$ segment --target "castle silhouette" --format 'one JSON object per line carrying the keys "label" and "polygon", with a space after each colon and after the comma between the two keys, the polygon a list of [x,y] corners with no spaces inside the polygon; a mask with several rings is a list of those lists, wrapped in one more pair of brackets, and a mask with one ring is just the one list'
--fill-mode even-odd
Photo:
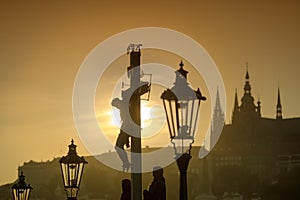
{"label": "castle silhouette", "polygon": [[252,155],[259,154],[263,154],[279,156],[280,155],[295,155],[300,153],[300,118],[283,118],[280,91],[278,87],[276,114],[274,119],[261,116],[261,103],[259,99],[255,104],[255,100],[251,93],[250,76],[247,68],[244,87],[244,94],[241,99],[241,103],[239,105],[237,90],[235,93],[234,105],[232,114],[231,123],[224,125],[224,115],[220,103],[219,95],[217,91],[216,103],[214,110],[212,128],[211,141],[217,141],[213,137],[215,136],[214,132],[223,127],[222,133],[218,141],[213,150],[214,151],[240,152],[246,155],[250,152]]}
{"label": "castle silhouette", "polygon": [[[292,200],[295,196],[299,197],[299,192],[288,191],[295,186],[299,187],[300,181],[284,185],[282,181],[293,175],[300,176],[300,118],[283,118],[280,90],[278,90],[275,118],[266,118],[261,115],[261,103],[259,99],[256,103],[251,93],[250,76],[247,68],[245,78],[244,93],[239,104],[237,90],[235,94],[234,104],[231,121],[228,125],[224,123],[224,114],[221,106],[218,91],[214,110],[210,138],[210,147],[214,146],[207,158],[210,164],[210,172],[211,176],[209,181],[213,185],[212,190],[206,192],[218,194],[226,191],[235,194],[242,193],[244,198],[251,199],[253,195],[268,196],[268,190],[277,195],[274,199],[287,197],[283,195],[291,194]],[[217,139],[218,131],[222,131],[221,135]]]}

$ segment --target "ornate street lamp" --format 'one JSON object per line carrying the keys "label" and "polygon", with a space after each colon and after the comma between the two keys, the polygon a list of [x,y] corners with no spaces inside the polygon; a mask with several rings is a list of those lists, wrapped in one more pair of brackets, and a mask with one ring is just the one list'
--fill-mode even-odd
{"label": "ornate street lamp", "polygon": [[190,87],[187,81],[187,71],[183,69],[184,63],[183,65],[182,60],[179,65],[180,69],[176,71],[176,79],[173,87],[164,91],[161,96],[163,103],[166,115],[171,141],[173,144],[175,152],[175,158],[177,162],[178,167],[180,171],[180,200],[187,200],[187,178],[186,174],[189,162],[191,158],[191,150],[194,139],[195,132],[197,128],[198,122],[198,116],[200,108],[200,104],[201,100],[206,100],[206,97],[202,96],[199,88],[195,91]]}
{"label": "ornate street lamp", "polygon": [[24,177],[23,172],[21,172],[21,174],[19,176],[18,182],[14,184],[13,183],[12,190],[14,198],[14,200],[27,200],[29,199],[30,191],[34,188],[32,188],[29,183],[28,185],[25,181],[25,175]]}
{"label": "ornate street lamp", "polygon": [[87,162],[84,158],[77,155],[76,148],[77,147],[74,143],[73,138],[69,147],[69,151],[67,156],[63,156],[59,161],[61,168],[63,178],[63,182],[67,197],[68,200],[77,200],[77,196],[83,172],[84,166],[84,164],[87,164]]}

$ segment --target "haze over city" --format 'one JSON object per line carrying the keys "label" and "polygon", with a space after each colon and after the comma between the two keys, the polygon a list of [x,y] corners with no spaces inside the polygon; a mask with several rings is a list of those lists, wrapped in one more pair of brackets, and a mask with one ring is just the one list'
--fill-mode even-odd
{"label": "haze over city", "polygon": [[[183,1],[164,2],[158,1],[144,2],[136,1],[86,2],[76,1],[20,2],[2,2],[0,6],[1,36],[0,82],[1,86],[0,111],[1,157],[4,162],[0,167],[0,184],[12,182],[17,178],[17,167],[30,160],[41,161],[51,160],[67,153],[67,146],[73,138],[78,146],[79,155],[90,155],[79,139],[73,120],[72,107],[72,94],[74,81],[81,64],[92,49],[110,36],[129,29],[141,27],[163,27],[181,32],[191,37],[204,47],[217,65],[224,81],[227,97],[226,123],[230,123],[235,89],[242,98],[246,62],[248,62],[253,97],[262,102],[262,116],[275,118],[277,90],[280,86],[283,118],[300,116],[299,74],[300,30],[300,3],[296,1],[253,1],[249,2],[231,1],[192,1],[188,3]],[[177,69],[181,58],[164,52],[154,51],[144,51],[142,55],[142,63],[155,60]],[[124,55],[111,65],[112,70],[107,72],[104,82],[124,74],[129,62],[124,48]],[[112,121],[110,116],[105,117],[102,112],[101,105],[110,113],[109,98],[102,105],[96,94],[96,109],[99,113],[99,121]],[[192,78],[196,74],[191,72],[188,77],[194,87],[200,87],[204,94],[208,96],[207,90],[201,77]],[[206,121],[210,114],[210,104],[216,101],[209,98],[203,108],[202,121]],[[159,104],[160,89],[152,94],[150,100]],[[113,142],[118,133],[118,128],[113,128],[108,134]],[[154,146],[162,146],[161,139],[153,140],[147,145]],[[100,81],[97,95],[103,91]],[[185,62],[188,70],[192,70],[192,66]],[[168,142],[168,134],[162,137]]]}

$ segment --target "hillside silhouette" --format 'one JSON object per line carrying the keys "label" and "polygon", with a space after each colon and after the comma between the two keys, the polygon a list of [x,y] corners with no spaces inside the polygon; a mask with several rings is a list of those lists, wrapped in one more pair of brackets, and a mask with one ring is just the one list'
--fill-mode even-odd
{"label": "hillside silhouette", "polygon": [[[189,199],[200,199],[201,196],[214,196],[220,199],[226,199],[224,194],[232,193],[236,192],[244,197],[244,199],[251,199],[253,195],[257,192],[265,199],[269,199],[273,200],[280,199],[299,199],[300,171],[296,169],[281,174],[272,181],[266,181],[261,183],[259,176],[253,174],[246,167],[235,165],[228,165],[216,170],[214,158],[210,155],[204,159],[198,159],[199,146],[192,149],[192,157],[188,172],[188,189]],[[121,183],[122,179],[131,179],[130,173],[123,172],[112,169],[104,165],[92,156],[84,157],[89,162],[85,167],[79,194],[78,199],[83,200],[94,200],[107,199],[111,200],[120,199],[121,193]],[[51,161],[41,162],[30,161],[25,163],[19,167],[19,171],[23,171],[27,181],[33,188],[30,199],[35,200],[65,200],[66,196],[64,192],[62,181],[62,177],[59,164],[59,158],[56,158]],[[164,175],[166,183],[166,187],[167,199],[177,199],[179,190],[179,173],[175,162],[164,168]],[[11,183],[0,186],[0,200],[12,200]],[[153,179],[151,172],[143,174],[143,189],[148,189]],[[99,155],[101,156],[113,158],[117,156],[115,151]],[[143,151],[152,151],[156,148],[148,148]]]}

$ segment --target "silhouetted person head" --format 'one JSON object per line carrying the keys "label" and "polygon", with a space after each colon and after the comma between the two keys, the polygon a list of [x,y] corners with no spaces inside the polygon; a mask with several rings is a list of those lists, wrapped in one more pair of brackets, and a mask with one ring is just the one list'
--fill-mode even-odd
{"label": "silhouetted person head", "polygon": [[144,200],[166,200],[166,189],[165,180],[163,176],[163,168],[159,167],[161,166],[157,166],[153,168],[153,176],[154,178],[149,188],[149,190],[144,190]]}
{"label": "silhouetted person head", "polygon": [[122,182],[122,191],[121,200],[131,200],[131,181],[128,179],[123,179]]}
{"label": "silhouetted person head", "polygon": [[131,191],[131,181],[128,179],[123,179],[122,182],[122,190],[125,191]]}
{"label": "silhouetted person head", "polygon": [[163,168],[162,168],[159,166],[155,166],[153,169],[153,176],[155,179],[158,178],[162,178],[163,176]]}

